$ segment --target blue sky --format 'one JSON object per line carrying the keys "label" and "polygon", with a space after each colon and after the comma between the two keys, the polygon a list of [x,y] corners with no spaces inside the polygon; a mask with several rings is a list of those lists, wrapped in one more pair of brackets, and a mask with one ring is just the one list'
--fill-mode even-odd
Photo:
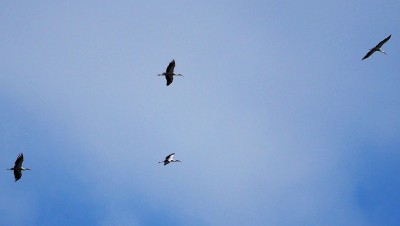
{"label": "blue sky", "polygon": [[[0,71],[0,165],[5,169],[11,167],[20,151],[25,155],[24,165],[33,169],[24,173],[21,180],[15,183],[11,171],[1,172],[0,225],[283,225],[399,225],[400,179],[400,96],[399,41],[400,1],[305,1],[199,1],[195,2],[173,1],[45,1],[34,2],[3,1],[0,10]],[[171,86],[165,86],[165,79],[156,75],[162,72],[173,58],[177,61],[175,71],[186,76],[176,78]],[[366,60],[360,61],[366,52],[389,34],[393,37],[383,48],[389,55],[376,53]],[[183,162],[166,166],[156,163],[172,152]]]}

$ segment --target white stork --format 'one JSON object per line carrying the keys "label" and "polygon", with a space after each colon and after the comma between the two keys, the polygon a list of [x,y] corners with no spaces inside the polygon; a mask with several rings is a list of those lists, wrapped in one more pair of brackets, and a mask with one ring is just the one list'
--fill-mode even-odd
{"label": "white stork", "polygon": [[371,49],[370,50],[362,59],[363,60],[367,58],[373,54],[374,52],[378,51],[382,53],[386,54],[382,49],[381,51],[381,47],[391,38],[391,35],[388,36],[388,37],[383,40],[373,48]]}
{"label": "white stork", "polygon": [[174,72],[175,64],[175,60],[173,59],[169,64],[166,70],[166,72],[161,73],[163,74],[158,74],[158,76],[165,76],[165,77],[167,81],[166,85],[168,86],[172,83],[173,79],[173,76],[184,76],[181,74],[175,74]]}
{"label": "white stork", "polygon": [[160,163],[164,163],[164,166],[172,162],[182,162],[179,160],[174,160],[173,158],[175,154],[176,153],[173,153],[167,156],[166,157],[164,161],[158,162]]}
{"label": "white stork", "polygon": [[14,167],[6,170],[13,170],[14,172],[15,182],[19,180],[22,176],[22,172],[20,171],[30,170],[30,168],[26,168],[22,167],[23,159],[24,161],[23,153],[20,153],[15,162]]}

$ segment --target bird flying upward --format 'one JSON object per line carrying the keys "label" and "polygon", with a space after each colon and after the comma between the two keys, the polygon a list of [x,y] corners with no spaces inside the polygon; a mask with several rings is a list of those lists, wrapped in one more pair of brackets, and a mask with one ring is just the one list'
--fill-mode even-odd
{"label": "bird flying upward", "polygon": [[23,159],[24,161],[23,153],[20,153],[15,162],[14,167],[6,170],[13,170],[14,172],[15,182],[19,180],[22,176],[22,171],[29,170],[30,170],[30,168],[26,168],[22,167]]}
{"label": "bird flying upward", "polygon": [[175,74],[174,72],[175,64],[175,60],[172,60],[169,64],[166,70],[166,72],[161,73],[163,74],[157,74],[160,76],[165,76],[165,77],[167,81],[166,85],[168,86],[172,83],[173,79],[173,76],[184,76],[181,74]]}
{"label": "bird flying upward", "polygon": [[174,160],[173,158],[175,154],[176,153],[173,153],[167,156],[166,157],[164,161],[160,161],[159,163],[164,163],[164,166],[172,162],[182,162],[179,160]]}
{"label": "bird flying upward", "polygon": [[362,59],[363,60],[367,58],[373,54],[374,52],[378,51],[382,53],[386,54],[382,49],[381,51],[381,47],[391,38],[391,35],[388,36],[388,37],[383,40],[373,48],[371,49],[370,50]]}

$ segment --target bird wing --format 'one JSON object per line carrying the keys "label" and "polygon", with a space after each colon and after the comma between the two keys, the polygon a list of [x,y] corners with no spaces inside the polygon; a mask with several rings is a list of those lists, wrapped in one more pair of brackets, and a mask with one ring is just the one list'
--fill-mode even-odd
{"label": "bird wing", "polygon": [[375,49],[371,49],[362,59],[363,60],[367,58],[373,54],[376,50]]}
{"label": "bird wing", "polygon": [[23,160],[23,155],[21,152],[17,158],[15,162],[14,168],[21,168],[22,166],[22,165],[24,158]]}
{"label": "bird wing", "polygon": [[169,86],[173,81],[173,76],[171,75],[165,75],[165,77],[167,81],[166,85]]}
{"label": "bird wing", "polygon": [[175,154],[176,153],[173,153],[171,154],[166,157],[166,161],[170,162],[173,158]]}
{"label": "bird wing", "polygon": [[17,181],[22,177],[22,173],[21,170],[14,170],[14,173],[15,181]]}
{"label": "bird wing", "polygon": [[391,37],[391,35],[389,35],[389,36],[380,42],[375,48],[376,48],[380,49]]}
{"label": "bird wing", "polygon": [[172,60],[169,64],[166,70],[166,73],[174,73],[175,61],[176,60]]}

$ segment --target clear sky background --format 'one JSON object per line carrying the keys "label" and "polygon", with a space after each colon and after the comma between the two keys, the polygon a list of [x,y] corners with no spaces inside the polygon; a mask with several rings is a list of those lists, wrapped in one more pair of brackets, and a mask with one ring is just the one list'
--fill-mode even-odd
{"label": "clear sky background", "polygon": [[[400,32],[400,0],[378,1],[194,1],[0,1],[0,164],[1,168],[0,225],[66,225],[325,225],[400,225],[400,219]],[[12,172],[4,170],[13,166],[16,156],[23,151],[25,157],[24,166],[32,168],[15,184]],[[185,74],[167,88],[165,78],[156,75],[163,72],[172,59],[176,60],[175,72]],[[366,60],[360,61],[367,51],[391,33],[393,38],[382,47],[388,54],[376,53]],[[165,166],[156,163],[172,152],[183,162]]]}

